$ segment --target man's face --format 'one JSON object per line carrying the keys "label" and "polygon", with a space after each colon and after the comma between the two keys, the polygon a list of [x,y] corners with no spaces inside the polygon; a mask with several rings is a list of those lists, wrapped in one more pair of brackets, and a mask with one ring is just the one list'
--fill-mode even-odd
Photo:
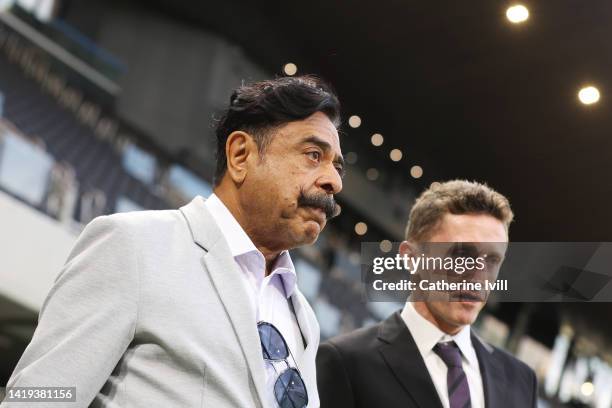
{"label": "man's face", "polygon": [[[447,213],[437,228],[427,241],[433,243],[481,243],[469,246],[481,255],[486,255],[487,263],[486,270],[480,276],[476,276],[479,272],[465,273],[449,280],[460,281],[465,278],[468,282],[482,281],[486,278],[494,280],[506,251],[508,239],[507,232],[502,222],[492,216],[483,214],[470,214],[456,215]],[[484,300],[470,300],[462,298],[462,300],[434,300],[424,296],[424,304],[428,310],[424,311],[432,316],[438,326],[444,331],[449,333],[458,332],[461,328],[474,322],[487,300],[483,295]],[[452,245],[442,244],[436,248],[452,247]]]}
{"label": "man's face", "polygon": [[241,205],[250,218],[248,222],[249,235],[256,238],[260,244],[272,250],[283,250],[314,242],[330,217],[340,210],[333,205],[333,195],[341,191],[343,166],[338,133],[334,125],[325,114],[318,112],[303,120],[291,122],[273,131],[270,141],[261,158],[256,155],[248,163],[248,172],[240,191]]}

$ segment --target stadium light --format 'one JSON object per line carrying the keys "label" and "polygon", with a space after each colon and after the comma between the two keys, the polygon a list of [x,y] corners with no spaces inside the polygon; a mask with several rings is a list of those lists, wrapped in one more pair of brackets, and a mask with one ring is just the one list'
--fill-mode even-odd
{"label": "stadium light", "polygon": [[590,105],[598,102],[600,98],[600,92],[596,87],[592,86],[587,86],[579,90],[578,97],[580,102],[586,105]]}
{"label": "stadium light", "polygon": [[423,176],[423,170],[421,166],[415,165],[410,169],[410,173],[413,178],[417,179]]}
{"label": "stadium light", "polygon": [[286,75],[291,76],[295,75],[296,74],[298,69],[296,64],[292,63],[288,63],[284,65],[283,70]]}
{"label": "stadium light", "polygon": [[392,161],[397,162],[401,160],[403,155],[401,150],[397,149],[393,149],[390,153],[390,157]]}
{"label": "stadium light", "polygon": [[529,17],[529,11],[524,5],[518,4],[510,7],[506,10],[506,16],[509,21],[514,24],[524,23]]}
{"label": "stadium light", "polygon": [[358,128],[361,124],[361,119],[360,117],[356,115],[353,115],[349,118],[348,122],[350,127],[354,128]]}
{"label": "stadium light", "polygon": [[375,146],[380,146],[383,144],[384,140],[383,136],[381,134],[377,133],[376,133],[371,136],[371,143]]}
{"label": "stadium light", "polygon": [[366,223],[364,222],[358,222],[357,224],[356,222],[354,229],[356,234],[361,235],[365,235],[367,231],[368,227]]}

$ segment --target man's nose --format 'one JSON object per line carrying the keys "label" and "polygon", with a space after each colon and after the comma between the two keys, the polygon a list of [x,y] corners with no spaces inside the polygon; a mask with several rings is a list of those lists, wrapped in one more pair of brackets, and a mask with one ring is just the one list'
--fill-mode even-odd
{"label": "man's nose", "polygon": [[324,173],[318,178],[317,182],[317,186],[323,189],[329,194],[336,194],[341,191],[343,186],[341,177],[334,165],[330,164],[329,166],[326,166]]}

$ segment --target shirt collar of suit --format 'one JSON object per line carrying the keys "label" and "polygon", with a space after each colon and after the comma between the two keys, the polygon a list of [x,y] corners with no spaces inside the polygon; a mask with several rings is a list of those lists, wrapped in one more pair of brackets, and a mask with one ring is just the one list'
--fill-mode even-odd
{"label": "shirt collar of suit", "polygon": [[440,342],[445,342],[454,341],[469,364],[478,367],[478,359],[472,344],[471,337],[471,327],[468,325],[461,329],[457,334],[452,336],[443,332],[436,326],[421,315],[415,308],[412,302],[408,301],[402,311],[401,316],[413,337],[416,344],[422,356],[426,356],[430,353],[434,353],[433,349],[436,344]]}
{"label": "shirt collar of suit", "polygon": [[[262,253],[257,249],[252,241],[238,222],[218,196],[213,193],[204,203],[212,215],[226,241],[235,260],[243,270],[248,271],[253,274],[259,286],[265,278],[265,259]],[[288,299],[295,290],[297,278],[294,266],[288,251],[286,250],[280,253],[274,265],[273,272],[268,276],[271,278],[276,275],[278,275],[283,285],[285,295]]]}

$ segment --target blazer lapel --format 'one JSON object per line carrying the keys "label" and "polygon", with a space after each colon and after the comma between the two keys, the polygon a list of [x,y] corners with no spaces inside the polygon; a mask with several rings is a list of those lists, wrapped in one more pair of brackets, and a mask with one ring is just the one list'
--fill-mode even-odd
{"label": "blazer lapel", "polygon": [[180,209],[188,221],[195,243],[207,251],[202,260],[203,266],[208,272],[226,311],[244,355],[260,401],[260,405],[264,406],[265,396],[265,371],[255,315],[239,269],[233,258],[230,250],[212,216],[206,208],[202,197],[196,197],[192,202]]}
{"label": "blazer lapel", "polygon": [[486,408],[498,408],[506,406],[505,389],[503,384],[507,384],[505,377],[503,368],[495,357],[495,349],[482,341],[472,331],[471,335],[472,343],[476,353],[480,368],[485,399],[485,404]]}
{"label": "blazer lapel", "polygon": [[442,408],[442,404],[423,360],[411,334],[402,319],[399,312],[396,312],[381,324],[378,337],[383,342],[379,347],[379,351],[399,382],[410,395],[416,404],[422,408]]}
{"label": "blazer lapel", "polygon": [[[305,349],[303,354],[297,363],[308,391],[310,402],[318,401],[316,379],[316,373],[315,360],[319,339],[318,325],[310,319],[308,312],[308,306],[304,297],[296,287],[293,294],[290,298],[292,302],[298,324],[305,341]],[[309,406],[316,406],[314,404],[309,403]]]}
{"label": "blazer lapel", "polygon": [[316,334],[309,317],[306,308],[309,307],[305,304],[306,300],[296,287],[292,296],[290,297],[298,324],[305,343],[305,351],[302,360],[309,354],[316,353],[316,348],[314,344],[318,339],[314,338]]}

